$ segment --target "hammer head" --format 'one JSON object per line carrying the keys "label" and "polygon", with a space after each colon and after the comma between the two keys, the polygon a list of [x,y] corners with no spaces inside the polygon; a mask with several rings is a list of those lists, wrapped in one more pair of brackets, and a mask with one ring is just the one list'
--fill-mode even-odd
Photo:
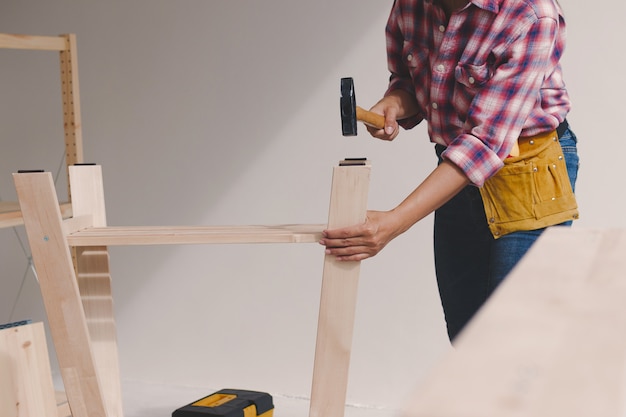
{"label": "hammer head", "polygon": [[340,102],[342,126],[342,132],[343,136],[357,136],[356,99],[354,89],[354,83],[352,78],[341,78],[341,95]]}

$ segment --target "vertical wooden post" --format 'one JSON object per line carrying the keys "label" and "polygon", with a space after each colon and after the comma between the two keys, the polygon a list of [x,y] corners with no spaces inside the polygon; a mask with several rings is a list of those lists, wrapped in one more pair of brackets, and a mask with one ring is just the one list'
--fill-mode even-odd
{"label": "vertical wooden post", "polygon": [[[321,295],[309,417],[343,417],[346,399],[348,375],[360,268],[360,262],[338,262],[334,256],[325,255]],[[366,161],[362,164],[334,167],[328,223],[328,228],[334,228],[348,226],[364,222],[366,217],[370,170],[370,165]]]}
{"label": "vertical wooden post", "polygon": [[[65,137],[66,161],[66,170],[74,164],[83,162],[82,124],[81,117],[79,87],[76,34],[66,34],[61,36],[65,39],[65,49],[60,51],[60,66],[63,116]],[[68,200],[71,201],[71,188],[68,183]]]}
{"label": "vertical wooden post", "polygon": [[41,290],[64,384],[73,417],[107,417],[96,368],[88,329],[77,283],[73,263],[63,228],[61,213],[51,173],[19,173],[13,175],[35,267],[37,271]]}
{"label": "vertical wooden post", "polygon": [[[108,251],[107,246],[97,246],[93,247],[75,247],[76,259],[77,279],[90,336],[95,362],[108,415],[112,417],[123,416],[118,350]],[[92,227],[106,227],[106,217],[102,173],[101,166],[69,166],[70,182],[73,193],[72,204],[74,217],[92,216]]]}

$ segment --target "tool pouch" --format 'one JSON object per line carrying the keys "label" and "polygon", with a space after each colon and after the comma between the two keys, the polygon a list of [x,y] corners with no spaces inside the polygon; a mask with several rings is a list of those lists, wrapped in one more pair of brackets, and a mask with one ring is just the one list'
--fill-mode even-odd
{"label": "tool pouch", "polygon": [[556,131],[519,139],[519,156],[506,158],[504,166],[479,189],[483,202],[489,227],[495,239],[516,231],[538,229],[579,218],[577,203],[568,176],[566,164]]}

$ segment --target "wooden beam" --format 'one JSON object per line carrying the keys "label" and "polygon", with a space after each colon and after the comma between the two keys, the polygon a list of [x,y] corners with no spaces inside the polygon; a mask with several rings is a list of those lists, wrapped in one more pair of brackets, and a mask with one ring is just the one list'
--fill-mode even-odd
{"label": "wooden beam", "polygon": [[454,349],[418,388],[401,415],[405,417],[534,417],[553,416],[586,417],[591,416],[622,417],[626,408],[626,283],[624,272],[626,268],[626,230],[582,230],[556,227],[546,231],[459,337]]}
{"label": "wooden beam", "polygon": [[[82,120],[80,102],[78,68],[77,43],[75,34],[66,34],[61,36],[65,43],[65,47],[60,52],[60,68],[62,100],[65,143],[65,160],[67,169],[75,164],[84,162],[83,155]],[[68,183],[68,198],[71,202],[71,188]]]}
{"label": "wooden beam", "polygon": [[[325,255],[321,294],[309,417],[343,417],[345,408],[349,368],[360,267],[360,262],[338,262],[334,256]],[[334,168],[329,213],[328,228],[336,228],[357,224],[365,221],[369,186],[370,165],[342,166]]]}
{"label": "wooden beam", "polygon": [[35,267],[37,271],[42,296],[46,310],[52,338],[55,346],[60,369],[73,417],[113,417],[106,410],[96,367],[84,309],[82,304],[71,255],[64,234],[56,192],[51,174],[47,173],[18,173],[13,176]]}
{"label": "wooden beam", "polygon": [[[75,255],[77,280],[90,336],[96,366],[108,416],[123,416],[117,336],[109,261],[108,247],[101,244],[76,248]],[[74,218],[85,223],[88,219],[91,226],[106,227],[106,214],[103,181],[101,167],[96,165],[69,166],[70,185],[73,195],[72,202]]]}
{"label": "wooden beam", "polygon": [[64,37],[54,36],[37,36],[13,34],[0,33],[0,49],[10,49],[33,50],[61,51],[66,49],[66,43]]}
{"label": "wooden beam", "polygon": [[68,244],[72,246],[81,246],[104,245],[110,246],[119,245],[125,246],[130,245],[207,244],[265,243],[314,243],[319,241],[322,236],[321,232],[327,225],[321,224],[317,225],[261,225],[239,226],[163,226],[91,227],[82,229],[67,236]]}
{"label": "wooden beam", "polygon": [[[2,201],[0,204],[0,229],[23,225],[23,218],[21,213],[19,210],[19,202],[8,202]],[[60,206],[61,213],[63,218],[69,218],[72,216],[71,205],[70,203],[61,203]]]}

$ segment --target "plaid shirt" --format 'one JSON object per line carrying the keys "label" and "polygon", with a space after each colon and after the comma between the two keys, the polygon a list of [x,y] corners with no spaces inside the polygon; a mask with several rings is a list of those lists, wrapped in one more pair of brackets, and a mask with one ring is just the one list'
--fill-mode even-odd
{"label": "plaid shirt", "polygon": [[565,45],[565,25],[560,8],[554,0],[473,0],[463,9],[454,13],[448,20],[437,0],[396,0],[391,12],[386,29],[388,61],[391,74],[388,92],[398,89],[405,90],[416,97],[418,104],[418,114],[399,123],[408,130],[426,118],[431,141],[448,147],[442,156],[462,168],[472,183],[478,186],[500,169],[518,137],[527,137],[555,129],[570,110],[570,102],[563,80],[559,61]]}

